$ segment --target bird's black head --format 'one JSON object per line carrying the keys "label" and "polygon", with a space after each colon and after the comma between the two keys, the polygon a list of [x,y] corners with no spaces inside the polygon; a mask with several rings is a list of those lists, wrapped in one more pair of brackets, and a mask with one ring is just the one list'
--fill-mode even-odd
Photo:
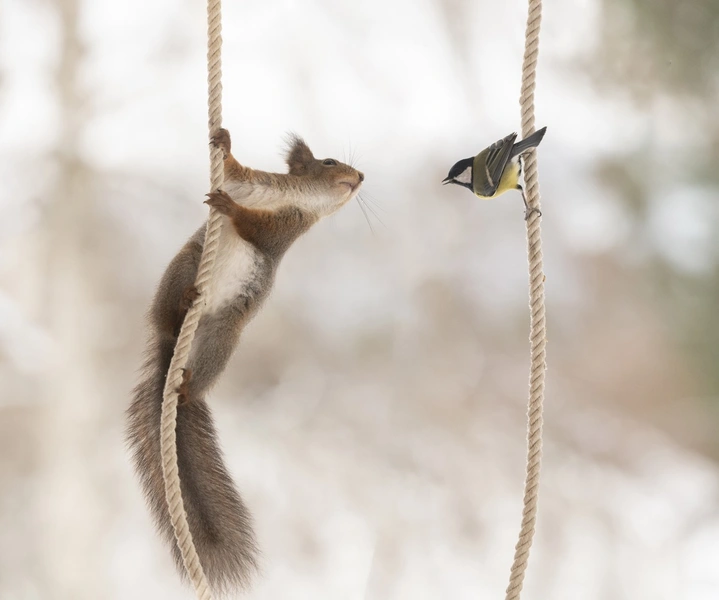
{"label": "bird's black head", "polygon": [[450,183],[462,186],[472,190],[472,170],[474,157],[463,159],[454,164],[450,170],[447,177],[442,182],[444,185]]}

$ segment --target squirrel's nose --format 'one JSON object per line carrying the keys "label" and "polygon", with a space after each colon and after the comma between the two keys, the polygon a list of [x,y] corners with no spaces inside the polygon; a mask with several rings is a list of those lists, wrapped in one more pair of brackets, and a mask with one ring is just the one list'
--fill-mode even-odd
{"label": "squirrel's nose", "polygon": [[359,181],[362,182],[363,182],[365,177],[363,173],[362,172],[358,172]]}

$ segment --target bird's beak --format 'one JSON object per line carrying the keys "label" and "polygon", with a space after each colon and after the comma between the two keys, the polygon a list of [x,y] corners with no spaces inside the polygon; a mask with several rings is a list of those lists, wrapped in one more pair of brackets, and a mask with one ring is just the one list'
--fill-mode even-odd
{"label": "bird's beak", "polygon": [[450,177],[446,177],[442,182],[443,185],[445,185],[451,182],[452,180],[452,178]]}

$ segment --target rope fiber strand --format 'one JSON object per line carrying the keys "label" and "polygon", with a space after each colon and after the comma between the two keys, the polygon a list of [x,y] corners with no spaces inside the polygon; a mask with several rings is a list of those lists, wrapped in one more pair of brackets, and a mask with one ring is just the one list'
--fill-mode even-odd
{"label": "rope fiber strand", "polygon": [[[505,600],[519,600],[522,589],[535,529],[536,520],[542,445],[543,405],[546,368],[546,334],[544,280],[540,223],[540,213],[532,211],[527,221],[527,241],[529,272],[530,338],[530,354],[531,364],[529,380],[527,462],[522,521]],[[535,131],[534,95],[539,46],[539,38],[542,5],[541,0],[529,0],[520,98],[522,137],[526,138]],[[525,191],[530,209],[540,209],[540,200],[536,149],[533,149],[524,156]]]}
{"label": "rope fiber strand", "polygon": [[[186,571],[198,598],[202,600],[212,600],[211,591],[194,545],[182,499],[178,466],[176,440],[176,427],[178,395],[176,390],[181,384],[183,370],[187,362],[197,327],[207,300],[208,289],[207,284],[211,280],[218,247],[222,223],[221,213],[211,208],[208,220],[203,250],[195,283],[199,296],[187,312],[176,345],[174,355],[169,368],[163,395],[163,402],[161,418],[161,445],[162,465],[167,505],[178,545]],[[222,123],[221,47],[221,0],[208,0],[208,99],[209,133],[211,138],[220,128]],[[223,162],[221,150],[211,146],[210,155],[211,166],[210,181],[212,191],[220,188],[223,182]]]}

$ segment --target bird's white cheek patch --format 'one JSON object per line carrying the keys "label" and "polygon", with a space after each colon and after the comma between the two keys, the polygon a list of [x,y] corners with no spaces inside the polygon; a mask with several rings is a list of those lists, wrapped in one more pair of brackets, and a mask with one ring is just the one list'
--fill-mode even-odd
{"label": "bird's white cheek patch", "polygon": [[472,183],[472,166],[468,167],[461,173],[456,177],[456,180],[461,183],[468,184]]}

